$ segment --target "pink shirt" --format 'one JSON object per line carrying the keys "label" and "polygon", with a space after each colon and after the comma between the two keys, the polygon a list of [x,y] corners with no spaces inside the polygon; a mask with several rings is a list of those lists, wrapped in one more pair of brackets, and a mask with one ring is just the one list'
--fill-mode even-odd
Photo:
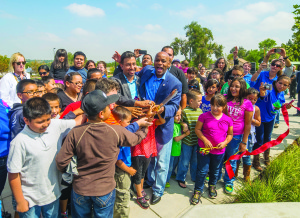
{"label": "pink shirt", "polygon": [[[201,114],[197,120],[203,123],[202,130],[201,130],[204,136],[210,141],[214,148],[218,144],[224,141],[225,141],[229,127],[233,126],[233,122],[231,118],[224,114],[223,113],[222,117],[218,120],[211,114],[211,112],[208,112]],[[221,149],[214,149],[209,152],[212,154],[219,155],[224,153],[225,152],[225,148]],[[198,139],[198,143],[201,148],[204,148],[205,146],[202,140]]]}
{"label": "pink shirt", "polygon": [[239,104],[241,103],[234,103],[231,101],[227,103],[228,112],[228,116],[229,116],[232,118],[233,122],[233,135],[241,135],[244,133],[245,117],[245,111],[253,112],[253,106],[250,100],[246,99],[244,99],[243,103],[240,107]]}

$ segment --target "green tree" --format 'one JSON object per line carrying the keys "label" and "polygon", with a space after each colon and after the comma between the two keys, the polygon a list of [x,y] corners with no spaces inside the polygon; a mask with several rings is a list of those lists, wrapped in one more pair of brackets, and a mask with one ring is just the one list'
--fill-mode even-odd
{"label": "green tree", "polygon": [[73,66],[74,64],[74,54],[73,54],[70,52],[68,52],[67,56],[68,54],[68,60],[69,66]]}
{"label": "green tree", "polygon": [[264,57],[263,54],[263,50],[253,49],[255,50],[252,50],[248,51],[248,55],[245,57],[245,61],[246,60],[249,62],[255,62],[257,67],[258,67],[261,62],[262,62]]}
{"label": "green tree", "polygon": [[4,56],[0,55],[0,72],[7,72],[8,70],[10,60],[5,54]]}
{"label": "green tree", "polygon": [[[247,51],[244,47],[240,46],[238,48],[238,57],[241,58],[246,59],[244,58],[248,55],[249,51]],[[233,59],[233,52],[235,51],[235,47],[233,47],[230,51],[230,53],[227,57],[228,60]]]}
{"label": "green tree", "polygon": [[181,39],[177,37],[173,40],[175,41],[171,43],[172,48],[173,46],[174,52],[174,56],[179,54],[180,51],[180,54],[185,56],[185,59],[190,60],[191,54],[191,46],[188,42],[188,40]]}

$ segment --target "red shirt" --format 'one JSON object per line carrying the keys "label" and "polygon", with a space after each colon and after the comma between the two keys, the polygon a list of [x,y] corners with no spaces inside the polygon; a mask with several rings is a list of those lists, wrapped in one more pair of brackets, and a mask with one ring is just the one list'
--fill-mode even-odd
{"label": "red shirt", "polygon": [[131,155],[132,157],[144,155],[147,159],[148,158],[152,155],[152,157],[157,156],[157,152],[155,136],[155,130],[157,126],[155,124],[156,119],[154,120],[153,121],[153,125],[151,125],[148,129],[148,133],[145,139],[142,140],[141,143],[133,147],[131,147]]}
{"label": "red shirt", "polygon": [[66,114],[67,114],[71,111],[75,111],[77,109],[81,107],[81,101],[77,101],[77,102],[72,103],[67,106],[64,111],[60,117],[61,120]]}

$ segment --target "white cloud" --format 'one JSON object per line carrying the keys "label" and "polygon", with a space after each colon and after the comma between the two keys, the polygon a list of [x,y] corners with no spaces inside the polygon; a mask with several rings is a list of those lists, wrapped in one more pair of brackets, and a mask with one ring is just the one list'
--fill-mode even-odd
{"label": "white cloud", "polygon": [[152,4],[150,8],[154,10],[158,10],[162,9],[162,6],[160,4],[156,3],[153,4],[153,6]]}
{"label": "white cloud", "polygon": [[72,30],[71,33],[76,35],[83,36],[90,36],[95,34],[93,33],[88,31],[81,28],[76,28]]}
{"label": "white cloud", "polygon": [[16,19],[17,17],[16,16],[5,12],[6,11],[0,10],[0,16],[1,18],[10,19]]}
{"label": "white cloud", "polygon": [[264,14],[276,11],[276,5],[278,4],[271,2],[257,2],[259,3],[250,4],[246,6],[246,11],[250,11],[255,14]]}
{"label": "white cloud", "polygon": [[37,39],[44,41],[51,42],[58,42],[62,41],[62,39],[54,34],[46,32],[42,33],[36,33]]}
{"label": "white cloud", "polygon": [[199,4],[198,6],[192,8],[188,8],[184,10],[178,11],[169,11],[170,15],[175,16],[179,16],[183,18],[192,19],[197,14],[202,11],[205,7],[203,5]]}
{"label": "white cloud", "polygon": [[124,9],[129,9],[129,6],[126,4],[119,2],[117,2],[116,5],[117,7],[126,8]]}
{"label": "white cloud", "polygon": [[145,27],[146,30],[151,31],[156,31],[162,29],[160,25],[156,24],[155,25],[149,24],[148,23]]}
{"label": "white cloud", "polygon": [[262,31],[276,31],[276,32],[280,30],[291,30],[292,26],[293,26],[295,21],[293,17],[293,14],[281,11],[272,16],[267,17],[259,24],[258,29]]}
{"label": "white cloud", "polygon": [[158,33],[160,34],[151,32],[145,31],[147,32],[140,33],[142,34],[134,35],[133,37],[134,39],[144,42],[158,43],[165,42],[168,40],[168,36],[167,38],[164,34]]}
{"label": "white cloud", "polygon": [[83,17],[91,17],[96,16],[101,17],[105,16],[105,12],[101,8],[93,7],[95,6],[90,6],[85,4],[81,4],[73,3],[66,7],[66,9],[70,11],[71,13],[76,14]]}

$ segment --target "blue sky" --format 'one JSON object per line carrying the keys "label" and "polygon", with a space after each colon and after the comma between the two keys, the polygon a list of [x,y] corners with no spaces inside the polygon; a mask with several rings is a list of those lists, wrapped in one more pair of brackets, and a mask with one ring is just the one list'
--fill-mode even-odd
{"label": "blue sky", "polygon": [[296,0],[276,1],[248,1],[244,0],[210,1],[197,1],[193,0],[177,1],[152,1],[132,0],[106,1],[108,0],[82,1],[57,0],[47,1],[20,1],[0,0],[0,54],[10,56],[15,52],[22,52],[27,59],[53,59],[53,48],[64,48],[72,53],[80,50],[86,53],[87,57],[96,61],[103,60],[108,62],[112,61],[111,57],[115,51],[122,52],[139,48],[145,50],[154,56],[165,45],[169,45],[175,37],[185,37],[184,26],[189,24],[193,21],[197,21],[201,26],[209,28],[213,33],[215,42],[226,46],[224,51],[227,55],[234,45],[245,47],[247,49],[256,49],[259,42],[267,38],[275,39],[279,45],[291,38],[292,33],[291,28],[294,23],[293,16],[293,4],[297,4]]}

